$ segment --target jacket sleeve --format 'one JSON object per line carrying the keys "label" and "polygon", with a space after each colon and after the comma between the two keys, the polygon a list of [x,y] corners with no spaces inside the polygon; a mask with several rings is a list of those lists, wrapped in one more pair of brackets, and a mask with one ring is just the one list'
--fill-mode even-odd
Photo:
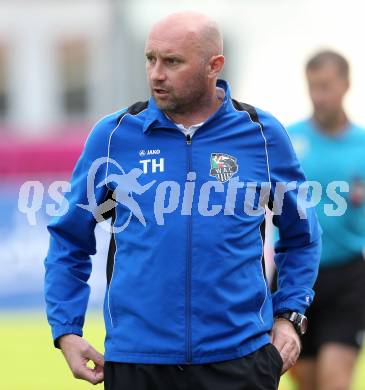
{"label": "jacket sleeve", "polygon": [[[69,209],[64,215],[53,218],[47,227],[50,234],[49,249],[44,263],[45,267],[45,283],[44,287],[47,317],[52,329],[52,334],[55,346],[58,347],[58,338],[63,335],[72,333],[82,336],[82,329],[90,291],[88,283],[92,268],[90,256],[96,253],[96,245],[94,232],[96,221],[92,211],[82,208],[78,204],[89,205],[89,200],[87,188],[91,183],[97,205],[104,201],[108,190],[106,186],[96,187],[106,176],[106,164],[101,164],[97,170],[94,178],[90,169],[95,161],[100,158],[107,158],[109,137],[113,128],[113,122],[109,119],[102,119],[92,130],[86,142],[82,153],[74,169],[71,179],[71,190],[65,196],[65,205]],[[89,171],[91,175],[88,182]]]}
{"label": "jacket sleeve", "polygon": [[[311,191],[306,190],[306,180],[295,153],[288,135],[282,124],[269,114],[258,110],[258,114],[266,144],[269,172],[271,185],[270,198],[273,203],[273,222],[279,232],[279,239],[275,245],[275,254],[274,258],[278,273],[278,289],[272,296],[274,316],[285,311],[293,311],[304,313],[311,303],[314,297],[313,285],[317,277],[321,251],[321,229],[318,222],[314,206],[309,207],[309,203],[304,203],[311,199]],[[287,192],[283,192],[283,183],[291,183],[287,187]]]}

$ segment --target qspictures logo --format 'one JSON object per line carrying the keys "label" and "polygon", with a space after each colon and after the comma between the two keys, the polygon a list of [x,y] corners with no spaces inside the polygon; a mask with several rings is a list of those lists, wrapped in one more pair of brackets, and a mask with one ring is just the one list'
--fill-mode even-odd
{"label": "qspictures logo", "polygon": [[[350,184],[344,181],[332,181],[323,189],[320,183],[314,181],[298,182],[276,182],[274,188],[270,182],[241,182],[238,173],[238,165],[235,157],[224,153],[212,153],[210,157],[210,169],[205,175],[215,178],[196,185],[197,173],[193,171],[187,172],[185,182],[178,182],[174,180],[165,180],[159,181],[154,178],[156,174],[164,171],[162,162],[155,161],[155,169],[145,169],[146,160],[140,160],[141,167],[135,167],[126,172],[118,162],[109,158],[99,158],[92,163],[87,173],[86,179],[79,183],[72,189],[68,181],[55,181],[48,187],[48,194],[53,202],[46,204],[46,213],[53,217],[62,217],[69,212],[70,207],[78,207],[92,214],[97,222],[104,222],[106,212],[122,206],[125,213],[127,209],[128,216],[121,225],[101,224],[102,228],[117,233],[126,230],[133,216],[143,227],[147,227],[146,213],[139,201],[139,196],[149,194],[149,217],[152,211],[156,224],[164,225],[166,215],[176,213],[183,215],[191,215],[193,206],[197,208],[197,213],[207,218],[220,214],[230,216],[244,213],[250,217],[265,214],[269,199],[272,203],[272,209],[275,215],[279,215],[283,212],[286,196],[291,199],[291,207],[295,209],[301,219],[306,219],[308,210],[320,204],[325,215],[334,217],[343,215],[347,208],[347,200],[342,194],[350,193]],[[25,214],[31,226],[37,223],[36,213],[43,207],[45,188],[40,181],[26,181],[20,188],[18,202],[18,210]],[[100,192],[113,190],[110,198],[100,197]],[[347,197],[351,202],[351,192]],[[324,195],[326,201],[321,201]]]}

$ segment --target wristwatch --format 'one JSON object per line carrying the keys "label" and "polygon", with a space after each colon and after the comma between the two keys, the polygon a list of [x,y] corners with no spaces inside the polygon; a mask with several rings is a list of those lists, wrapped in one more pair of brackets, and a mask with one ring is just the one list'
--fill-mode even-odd
{"label": "wristwatch", "polygon": [[284,312],[277,315],[276,318],[283,318],[291,322],[293,325],[295,329],[300,336],[304,335],[307,329],[308,322],[307,317],[297,312]]}

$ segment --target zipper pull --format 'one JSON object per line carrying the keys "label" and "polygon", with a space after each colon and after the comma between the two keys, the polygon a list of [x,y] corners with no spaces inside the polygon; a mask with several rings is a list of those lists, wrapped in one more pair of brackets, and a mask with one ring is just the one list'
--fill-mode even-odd
{"label": "zipper pull", "polygon": [[189,145],[191,145],[191,141],[192,143],[191,138],[191,134],[187,134],[186,137],[186,143]]}

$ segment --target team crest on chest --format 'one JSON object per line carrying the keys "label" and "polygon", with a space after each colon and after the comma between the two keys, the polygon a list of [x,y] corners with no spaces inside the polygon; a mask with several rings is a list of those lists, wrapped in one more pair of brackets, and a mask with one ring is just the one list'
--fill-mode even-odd
{"label": "team crest on chest", "polygon": [[210,176],[214,177],[221,182],[225,182],[229,180],[238,170],[237,158],[224,153],[211,153],[210,162]]}

